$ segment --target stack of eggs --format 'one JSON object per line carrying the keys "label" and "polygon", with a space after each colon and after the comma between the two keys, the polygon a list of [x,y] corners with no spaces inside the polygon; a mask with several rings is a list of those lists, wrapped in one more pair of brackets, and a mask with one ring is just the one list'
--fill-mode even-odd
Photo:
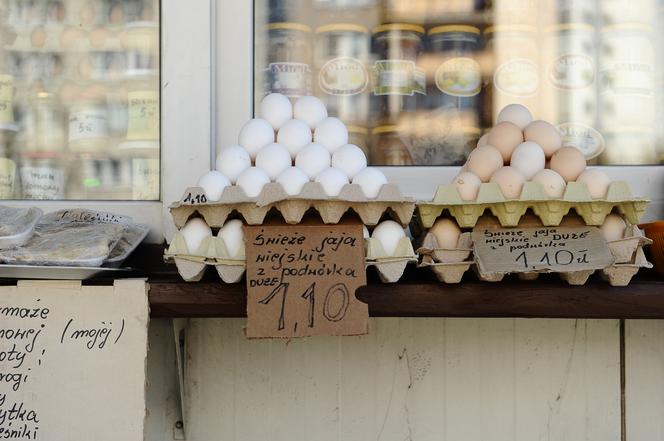
{"label": "stack of eggs", "polygon": [[496,183],[506,198],[511,199],[519,198],[525,181],[539,182],[547,196],[561,198],[565,192],[566,184],[573,181],[585,183],[592,198],[605,198],[610,182],[609,176],[597,169],[586,169],[586,160],[581,151],[572,146],[563,146],[561,134],[555,127],[546,121],[538,120],[534,121],[530,112],[526,107],[518,104],[511,104],[502,109],[498,116],[496,125],[479,139],[477,146],[471,153],[461,171],[453,180],[461,198],[465,201],[476,201],[481,183],[490,182]]}
{"label": "stack of eggs", "polygon": [[348,131],[344,123],[337,118],[329,117],[325,106],[318,98],[311,96],[300,97],[294,104],[284,95],[274,93],[266,96],[260,104],[260,118],[251,119],[242,128],[238,137],[238,145],[223,148],[216,160],[216,170],[204,174],[197,182],[210,202],[219,201],[226,186],[239,185],[248,197],[257,197],[268,182],[280,183],[288,195],[294,196],[300,193],[305,183],[312,181],[319,182],[328,197],[337,197],[345,185],[351,183],[358,184],[368,199],[376,198],[382,186],[387,183],[386,177],[378,169],[367,167],[367,159],[363,151],[355,145],[348,143]]}

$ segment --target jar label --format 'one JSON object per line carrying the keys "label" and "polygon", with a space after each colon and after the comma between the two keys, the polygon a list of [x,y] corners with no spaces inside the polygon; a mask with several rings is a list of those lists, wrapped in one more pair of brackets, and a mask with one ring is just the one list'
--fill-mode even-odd
{"label": "jar label", "polygon": [[155,89],[150,91],[136,91],[128,93],[128,117],[127,140],[159,140],[160,119],[159,112],[159,94]]}
{"label": "jar label", "polygon": [[616,62],[607,69],[603,69],[600,73],[601,85],[602,91],[612,91],[618,93],[633,94],[652,95],[654,91],[654,81],[653,66],[647,63],[627,62]]}
{"label": "jar label", "polygon": [[289,97],[299,97],[311,94],[311,71],[309,65],[304,63],[286,62],[269,63],[265,76],[265,89],[266,93],[280,93]]}
{"label": "jar label", "polygon": [[363,64],[360,60],[349,57],[341,57],[330,60],[324,64],[319,73],[319,84],[322,91],[330,95],[345,96],[357,95],[365,90],[368,84],[368,74]]}
{"label": "jar label", "polygon": [[416,66],[414,62],[409,60],[379,60],[374,63],[374,87],[373,91],[375,95],[407,95],[411,96],[417,93],[422,94],[426,94],[426,79],[425,72]]}
{"label": "jar label", "polygon": [[437,70],[435,76],[435,83],[439,90],[451,96],[464,97],[469,97],[477,95],[481,89],[481,74],[479,64],[471,58],[465,57],[456,57],[448,60],[441,64]]}
{"label": "jar label", "polygon": [[526,97],[535,95],[539,86],[538,69],[536,64],[532,60],[520,58],[510,60],[504,63],[497,68],[494,74],[494,83],[496,88],[502,92],[508,95],[520,97]]}
{"label": "jar label", "polygon": [[605,141],[601,133],[595,129],[585,124],[574,122],[566,122],[558,125],[557,128],[561,132],[563,140],[563,145],[568,146],[574,146],[582,152],[587,160],[597,157],[605,150]]}
{"label": "jar label", "polygon": [[14,124],[13,107],[13,77],[10,75],[0,75],[0,124]]}
{"label": "jar label", "polygon": [[0,158],[0,199],[12,199],[14,196],[14,189],[15,173],[16,167],[15,162],[9,159],[5,158]]}
{"label": "jar label", "polygon": [[586,55],[580,54],[565,54],[555,59],[552,64],[549,73],[549,79],[555,86],[564,89],[578,89],[588,87],[592,85],[595,79],[595,66],[592,59]]}
{"label": "jar label", "polygon": [[20,168],[20,175],[22,186],[23,198],[28,199],[40,199],[44,200],[51,199],[64,199],[65,178],[65,174],[62,168],[44,166],[24,166]]}
{"label": "jar label", "polygon": [[108,135],[107,126],[107,115],[105,111],[101,109],[96,109],[88,109],[70,114],[69,121],[69,140],[74,141],[84,139],[106,138]]}
{"label": "jar label", "polygon": [[132,161],[132,200],[159,200],[160,170],[160,163],[159,159],[151,158],[134,158]]}

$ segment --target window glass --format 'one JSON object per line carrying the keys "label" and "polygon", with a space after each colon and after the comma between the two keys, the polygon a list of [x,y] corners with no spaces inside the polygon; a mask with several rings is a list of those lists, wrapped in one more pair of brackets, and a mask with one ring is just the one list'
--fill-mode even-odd
{"label": "window glass", "polygon": [[0,4],[0,199],[159,200],[159,5],[157,0],[2,0]]}
{"label": "window glass", "polygon": [[366,150],[373,165],[462,165],[480,136],[494,124],[498,111],[509,103],[525,104],[535,117],[556,124],[566,142],[583,150],[591,164],[614,165],[660,164],[664,159],[664,144],[662,120],[664,107],[664,40],[658,18],[664,15],[664,2],[651,0],[403,0],[255,0],[255,99],[257,104],[266,93],[281,92],[292,98],[314,93],[327,104],[329,112],[349,125],[352,142]]}

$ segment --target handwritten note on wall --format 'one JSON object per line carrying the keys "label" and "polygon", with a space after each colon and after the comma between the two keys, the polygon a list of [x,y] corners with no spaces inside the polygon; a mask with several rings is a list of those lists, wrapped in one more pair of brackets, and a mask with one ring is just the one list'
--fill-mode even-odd
{"label": "handwritten note on wall", "polygon": [[79,282],[19,282],[18,286],[0,286],[0,439],[63,441],[115,440],[138,441],[143,439],[143,423],[145,416],[145,364],[147,352],[148,306],[145,281],[136,280],[116,281],[115,286],[81,286]]}
{"label": "handwritten note on wall", "polygon": [[299,225],[288,225],[281,223],[246,227],[245,236],[247,263],[247,311],[248,319],[246,332],[248,337],[299,337],[315,335],[357,335],[366,333],[368,325],[368,306],[355,298],[355,290],[366,283],[364,240],[360,222],[349,222],[336,225],[325,225],[319,222],[309,221]]}

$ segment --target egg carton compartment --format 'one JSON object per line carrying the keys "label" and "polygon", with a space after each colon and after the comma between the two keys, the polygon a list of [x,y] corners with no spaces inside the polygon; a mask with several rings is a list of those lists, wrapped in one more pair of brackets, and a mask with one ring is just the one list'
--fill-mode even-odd
{"label": "egg carton compartment", "polygon": [[473,243],[471,233],[462,233],[459,237],[456,248],[450,249],[440,248],[435,236],[429,232],[425,236],[420,247],[416,250],[418,254],[423,255],[430,256],[435,263],[457,263],[466,261],[471,256]]}
{"label": "egg carton compartment", "polygon": [[623,238],[615,241],[607,242],[608,246],[615,260],[615,264],[631,263],[635,257],[635,253],[644,246],[652,244],[652,240],[647,238],[641,230],[635,225],[629,225],[626,229]]}
{"label": "egg carton compartment", "polygon": [[453,284],[460,283],[463,276],[474,263],[472,260],[468,261],[450,262],[443,263],[434,261],[436,260],[430,255],[424,255],[422,261],[418,266],[422,268],[429,268],[435,275],[439,281],[448,284]]}
{"label": "egg carton compartment", "polygon": [[463,201],[453,183],[439,186],[432,201],[418,204],[417,208],[420,221],[425,228],[430,228],[438,217],[446,210],[455,218],[460,227],[465,228],[474,227],[480,217],[487,209],[497,218],[502,226],[517,226],[522,216],[530,209],[539,217],[544,226],[557,226],[572,208],[581,216],[587,225],[601,225],[606,217],[614,209],[625,217],[631,224],[637,224],[645,211],[648,199],[633,197],[626,182],[616,181],[610,184],[605,198],[599,199],[591,198],[584,183],[568,182],[563,198],[552,198],[545,193],[539,182],[526,182],[519,199],[506,199],[496,183],[481,183],[477,199],[473,201]]}
{"label": "egg carton compartment", "polygon": [[367,268],[372,266],[376,268],[380,279],[384,283],[392,283],[396,282],[402,277],[407,265],[412,262],[417,262],[417,258],[411,242],[408,237],[402,237],[399,241],[393,254],[386,253],[380,241],[376,239],[372,238],[365,239],[366,247],[366,260],[365,267]]}
{"label": "egg carton compartment", "polygon": [[236,257],[230,257],[223,239],[216,237],[211,237],[203,240],[198,250],[193,255],[188,251],[184,238],[180,233],[176,233],[164,256],[165,260],[174,262],[182,278],[188,282],[196,282],[201,280],[209,267],[214,266],[222,281],[226,283],[236,283],[240,281],[246,270],[246,258],[243,250]]}
{"label": "egg carton compartment", "polygon": [[221,227],[232,212],[238,212],[249,225],[260,225],[264,220],[268,212],[273,208],[279,211],[287,224],[298,224],[309,209],[316,210],[325,224],[337,224],[344,214],[351,210],[358,214],[364,224],[369,226],[376,225],[386,214],[403,226],[408,225],[416,208],[414,200],[404,197],[395,184],[384,184],[375,200],[366,198],[358,184],[345,184],[338,197],[330,197],[325,194],[321,185],[315,182],[305,184],[300,194],[290,197],[279,183],[266,184],[259,196],[254,198],[249,198],[239,186],[229,186],[224,189],[221,199],[215,202],[208,202],[201,187],[188,188],[179,202],[173,204],[169,207],[176,226],[180,229],[194,213],[199,213],[210,227]]}
{"label": "egg carton compartment", "polygon": [[608,281],[611,286],[627,286],[630,282],[634,275],[636,275],[641,268],[652,268],[653,266],[646,258],[642,248],[637,248],[634,256],[630,263],[618,263],[610,266],[610,267],[600,270],[600,273],[603,279]]}

